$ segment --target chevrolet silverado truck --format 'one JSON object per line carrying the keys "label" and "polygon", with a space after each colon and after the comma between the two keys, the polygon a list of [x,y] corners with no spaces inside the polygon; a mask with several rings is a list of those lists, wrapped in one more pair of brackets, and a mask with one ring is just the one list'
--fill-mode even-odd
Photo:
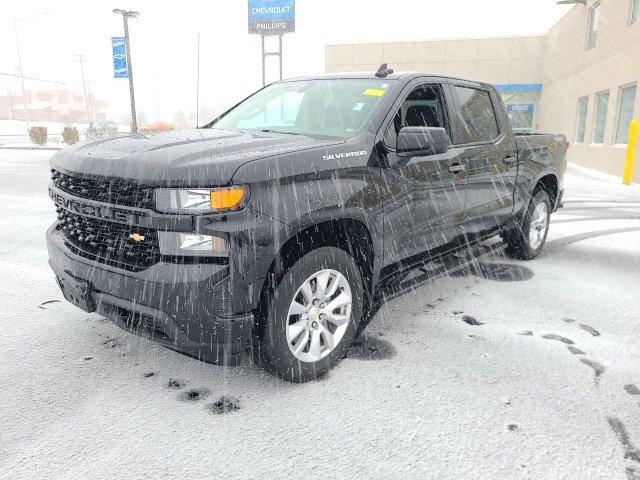
{"label": "chevrolet silverado truck", "polygon": [[561,204],[567,145],[564,135],[513,135],[502,99],[492,85],[440,75],[395,72],[383,66],[377,73],[335,74],[292,79],[274,83],[256,92],[207,125],[191,130],[152,134],[135,134],[67,147],[52,158],[49,193],[59,217],[46,233],[51,265],[65,298],[82,310],[100,314],[124,328],[196,358],[223,365],[236,365],[249,353],[256,363],[280,378],[300,383],[323,375],[343,358],[364,325],[368,309],[387,280],[431,260],[500,234],[511,257],[528,260],[539,255],[546,240],[550,216]]}

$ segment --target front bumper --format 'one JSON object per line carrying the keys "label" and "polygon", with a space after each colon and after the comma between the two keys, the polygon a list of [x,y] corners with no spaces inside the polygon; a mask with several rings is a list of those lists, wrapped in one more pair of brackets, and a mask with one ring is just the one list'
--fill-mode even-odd
{"label": "front bumper", "polygon": [[254,322],[253,315],[248,312],[235,312],[229,266],[214,264],[179,264],[160,262],[140,272],[127,271],[99,263],[74,254],[66,245],[64,237],[57,231],[54,224],[47,232],[47,242],[50,266],[56,274],[61,285],[75,283],[87,290],[85,302],[73,302],[86,311],[95,311],[111,320],[121,327],[140,335],[146,336],[170,348],[202,360],[225,365],[237,365],[250,338]]}

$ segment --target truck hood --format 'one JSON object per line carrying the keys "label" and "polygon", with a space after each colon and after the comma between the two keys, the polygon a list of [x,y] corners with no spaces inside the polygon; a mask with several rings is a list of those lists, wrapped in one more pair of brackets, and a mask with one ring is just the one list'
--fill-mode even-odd
{"label": "truck hood", "polygon": [[154,134],[131,134],[125,137],[112,138],[68,147],[54,156],[50,162],[53,168],[81,175],[129,179],[143,183],[159,185],[216,186],[230,183],[235,171],[245,163],[264,158],[315,148],[327,147],[345,142],[337,139],[318,139],[305,136],[260,132],[243,132],[215,129],[195,129]]}

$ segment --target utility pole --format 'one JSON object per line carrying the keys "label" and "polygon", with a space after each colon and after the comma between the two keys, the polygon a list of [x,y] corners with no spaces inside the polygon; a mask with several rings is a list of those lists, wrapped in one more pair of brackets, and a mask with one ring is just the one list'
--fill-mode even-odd
{"label": "utility pole", "polygon": [[91,120],[93,121],[95,120],[94,109],[94,101],[91,89],[91,85],[90,81],[87,81],[87,86],[89,102],[89,108]]}
{"label": "utility pole", "polygon": [[29,128],[29,122],[27,108],[27,100],[24,83],[24,77],[21,59],[21,55],[19,41],[18,29],[17,27],[18,21],[22,21],[30,18],[37,17],[43,15],[47,15],[47,12],[43,12],[29,17],[17,19],[14,19],[14,26],[16,42],[17,53],[18,59],[18,64],[21,82],[22,95],[23,99],[25,120],[27,124],[27,128]]}
{"label": "utility pole", "polygon": [[23,101],[25,118],[27,122],[27,130],[29,127],[29,123],[27,109],[27,101],[25,89],[24,84],[24,78],[21,60],[21,56],[19,43],[19,39],[17,25],[18,20],[14,20],[14,25],[16,41],[17,52],[18,58],[18,63],[20,75],[22,92]]}
{"label": "utility pole", "polygon": [[83,66],[84,59],[84,55],[78,54],[77,53],[76,57],[78,57],[77,61],[80,63],[82,80],[83,91],[85,102],[86,112],[87,118],[87,122],[90,123],[93,121],[92,116],[90,111],[89,100],[87,93],[86,85]]}
{"label": "utility pole", "polygon": [[127,72],[129,83],[131,110],[131,133],[137,133],[137,126],[135,102],[133,78],[130,43],[128,25],[128,17],[137,18],[140,12],[117,9],[113,9],[113,13],[120,14],[123,16],[125,40],[125,45],[127,64]]}
{"label": "utility pole", "polygon": [[198,33],[197,42],[197,73],[196,96],[196,123],[195,128],[199,128],[199,96],[200,74],[200,33]]}

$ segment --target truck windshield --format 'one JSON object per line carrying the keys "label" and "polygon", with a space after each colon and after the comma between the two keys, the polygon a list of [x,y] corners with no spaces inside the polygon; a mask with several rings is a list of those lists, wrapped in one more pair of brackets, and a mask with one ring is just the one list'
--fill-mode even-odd
{"label": "truck windshield", "polygon": [[362,130],[389,88],[393,80],[383,79],[318,79],[276,83],[270,85],[248,98],[214,122],[210,128],[227,129],[245,131],[267,131],[281,133],[326,136],[345,138],[352,136]]}

